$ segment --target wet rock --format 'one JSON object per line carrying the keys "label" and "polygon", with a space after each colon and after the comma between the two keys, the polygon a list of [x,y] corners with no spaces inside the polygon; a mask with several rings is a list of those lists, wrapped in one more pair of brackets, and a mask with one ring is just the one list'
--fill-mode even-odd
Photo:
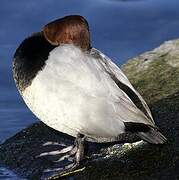
{"label": "wet rock", "polygon": [[[143,54],[127,62],[122,68],[134,86],[142,95],[149,105],[153,114],[156,123],[168,140],[167,144],[160,146],[156,146],[141,142],[133,144],[102,144],[102,145],[90,143],[87,144],[88,150],[86,159],[83,164],[86,168],[81,172],[71,175],[72,179],[119,179],[123,180],[154,179],[179,179],[179,106],[179,40],[174,40],[165,43],[152,51]],[[36,123],[20,132],[7,140],[0,146],[0,160],[7,166],[12,169],[20,175],[29,179],[39,179],[42,175],[43,170],[52,166],[52,157],[44,157],[38,158],[37,155],[50,150],[53,141],[53,149],[56,150],[60,148],[71,146],[73,143],[74,139],[64,134],[59,133],[43,124],[44,123]],[[125,142],[127,138],[131,141],[137,140],[136,137],[127,136],[120,139]]]}

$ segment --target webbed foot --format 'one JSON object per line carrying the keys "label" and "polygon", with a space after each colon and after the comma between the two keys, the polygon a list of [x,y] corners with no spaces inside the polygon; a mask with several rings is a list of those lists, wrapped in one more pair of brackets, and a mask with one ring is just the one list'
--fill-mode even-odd
{"label": "webbed foot", "polygon": [[59,158],[54,160],[53,161],[53,165],[51,168],[45,169],[41,178],[43,180],[56,179],[62,177],[70,176],[74,174],[84,170],[84,166],[83,168],[76,169],[81,166],[80,165],[83,160],[84,156],[84,148],[85,138],[83,135],[79,134],[77,136],[73,146],[64,147],[63,149],[49,152],[42,153],[38,156],[40,157],[47,156],[55,156]]}

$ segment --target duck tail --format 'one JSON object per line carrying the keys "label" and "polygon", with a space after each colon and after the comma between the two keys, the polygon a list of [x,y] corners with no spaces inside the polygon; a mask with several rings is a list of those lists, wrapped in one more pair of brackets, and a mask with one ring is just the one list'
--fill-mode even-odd
{"label": "duck tail", "polygon": [[154,144],[164,144],[167,140],[165,136],[160,132],[156,129],[152,128],[149,128],[151,129],[147,132],[138,132],[137,135],[143,140],[149,143]]}
{"label": "duck tail", "polygon": [[137,134],[141,139],[149,143],[154,144],[164,144],[167,140],[165,136],[161,133],[157,127],[154,127],[150,125],[142,123],[128,122],[123,123],[125,124],[125,128],[126,132],[129,132]]}

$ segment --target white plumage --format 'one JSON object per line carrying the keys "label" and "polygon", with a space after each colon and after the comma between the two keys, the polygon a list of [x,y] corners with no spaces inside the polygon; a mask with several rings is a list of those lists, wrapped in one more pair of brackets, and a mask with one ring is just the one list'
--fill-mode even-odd
{"label": "white plumage", "polygon": [[[52,50],[42,71],[39,71],[37,75],[33,80],[31,85],[25,89],[22,93],[23,98],[28,106],[39,119],[49,126],[59,131],[66,133],[75,137],[80,133],[92,138],[103,138],[105,139],[114,138],[125,131],[124,122],[135,122],[153,125],[154,123],[149,109],[145,102],[136,90],[135,90],[121,70],[107,57],[99,51],[93,48],[90,53],[85,53],[79,48],[70,44],[64,44]],[[143,104],[150,118],[146,117],[143,112],[139,110],[136,106],[123,90],[119,88],[109,74],[109,72],[113,74],[123,83],[132,89],[136,93]],[[95,56],[96,53],[99,56]]]}

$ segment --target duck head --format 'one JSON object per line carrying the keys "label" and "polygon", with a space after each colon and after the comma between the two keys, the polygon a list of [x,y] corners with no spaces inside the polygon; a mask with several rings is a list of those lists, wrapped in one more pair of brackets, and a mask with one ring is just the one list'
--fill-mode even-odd
{"label": "duck head", "polygon": [[88,23],[82,16],[76,15],[70,15],[72,16],[67,16],[56,20],[45,25],[43,29],[43,33],[47,41],[53,45],[58,46],[61,44],[73,44],[81,48],[81,49],[86,51],[90,49],[91,48],[90,41],[90,36]]}

